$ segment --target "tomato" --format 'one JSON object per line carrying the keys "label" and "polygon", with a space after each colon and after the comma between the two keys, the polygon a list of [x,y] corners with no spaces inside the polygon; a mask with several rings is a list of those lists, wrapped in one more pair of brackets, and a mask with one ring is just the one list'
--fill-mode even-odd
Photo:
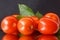
{"label": "tomato", "polygon": [[18,39],[21,40],[33,40],[35,39],[31,36],[22,36]]}
{"label": "tomato", "polygon": [[10,34],[15,33],[17,30],[17,22],[18,22],[16,18],[12,16],[8,16],[4,18],[1,23],[1,27],[3,31],[4,32]]}
{"label": "tomato", "polygon": [[44,17],[51,19],[57,22],[58,24],[59,22],[59,18],[57,14],[51,12],[46,14],[45,15]]}
{"label": "tomato", "polygon": [[57,40],[59,39],[55,36],[49,35],[42,35],[40,36],[39,36],[37,40]]}
{"label": "tomato", "polygon": [[15,14],[13,15],[12,16],[16,17],[20,15],[18,14]]}
{"label": "tomato", "polygon": [[38,31],[43,34],[54,34],[58,32],[59,28],[59,24],[56,22],[50,19],[46,18],[41,18],[39,21],[38,27]]}
{"label": "tomato", "polygon": [[18,37],[14,35],[7,34],[3,36],[2,40],[18,40]]}
{"label": "tomato", "polygon": [[[20,33],[17,31],[13,33],[12,34],[18,35]],[[18,15],[19,17],[19,14],[13,14],[12,16],[16,17],[16,19]]]}
{"label": "tomato", "polygon": [[36,30],[38,27],[37,28],[38,25],[38,21],[39,21],[38,17],[34,16],[31,16],[32,20],[33,20],[34,24],[33,24]]}
{"label": "tomato", "polygon": [[33,23],[32,19],[28,17],[25,17],[21,18],[18,22],[17,27],[19,32],[24,35],[28,35],[32,34],[34,30]]}

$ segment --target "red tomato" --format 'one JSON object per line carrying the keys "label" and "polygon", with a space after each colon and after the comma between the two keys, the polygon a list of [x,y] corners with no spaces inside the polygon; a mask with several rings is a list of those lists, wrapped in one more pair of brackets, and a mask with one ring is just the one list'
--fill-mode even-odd
{"label": "red tomato", "polygon": [[41,18],[39,21],[38,28],[39,32],[43,34],[54,34],[58,32],[59,28],[59,24],[52,20],[47,18]]}
{"label": "red tomato", "polygon": [[7,34],[3,36],[2,40],[18,40],[18,37],[14,35]]}
{"label": "red tomato", "polygon": [[18,22],[17,26],[20,33],[25,35],[29,35],[33,33],[34,30],[32,29],[34,29],[33,24],[33,22],[31,18],[27,17],[22,17],[24,18],[21,18]]}
{"label": "red tomato", "polygon": [[44,17],[51,19],[57,22],[58,24],[59,22],[59,18],[57,14],[50,12],[51,13],[47,13]]}
{"label": "red tomato", "polygon": [[[20,33],[17,31],[13,33],[12,34],[18,35]],[[13,14],[12,16],[16,17],[20,15],[18,14]]]}
{"label": "red tomato", "polygon": [[41,35],[43,36],[39,36],[37,40],[57,40],[59,39],[55,36],[47,35]]}
{"label": "red tomato", "polygon": [[33,40],[35,39],[31,36],[22,36],[18,39],[21,40]]}
{"label": "red tomato", "polygon": [[15,33],[17,30],[17,22],[18,22],[16,18],[12,16],[8,16],[4,18],[1,23],[1,27],[3,31],[4,32],[10,34]]}
{"label": "red tomato", "polygon": [[37,28],[38,25],[38,20],[39,22],[38,17],[35,16],[31,16],[32,20],[33,20],[34,24],[33,24],[36,30],[38,27]]}
{"label": "red tomato", "polygon": [[18,14],[15,14],[13,15],[12,16],[16,17],[20,15]]}

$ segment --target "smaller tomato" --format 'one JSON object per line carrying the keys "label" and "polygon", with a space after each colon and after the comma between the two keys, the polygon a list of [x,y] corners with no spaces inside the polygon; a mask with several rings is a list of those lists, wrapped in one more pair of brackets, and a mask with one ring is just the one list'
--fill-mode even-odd
{"label": "smaller tomato", "polygon": [[[20,33],[17,31],[11,34],[15,35],[18,35]],[[18,14],[13,14],[12,16],[16,17],[20,15]]]}
{"label": "smaller tomato", "polygon": [[1,27],[3,31],[4,32],[10,34],[15,33],[17,30],[18,32],[17,27],[17,22],[18,22],[16,18],[12,16],[8,16],[4,18],[1,23]]}
{"label": "smaller tomato", "polygon": [[54,34],[58,32],[59,28],[59,24],[52,20],[47,18],[41,18],[39,21],[38,27],[38,31],[43,34]]}
{"label": "smaller tomato", "polygon": [[33,20],[29,17],[25,17],[21,18],[18,22],[17,26],[18,30],[21,34],[28,35],[32,34],[34,30],[33,24]]}
{"label": "smaller tomato", "polygon": [[58,24],[59,22],[59,18],[57,14],[50,12],[51,13],[47,13],[44,17],[49,18],[47,19],[51,19],[57,22]]}
{"label": "smaller tomato", "polygon": [[39,22],[38,17],[34,16],[29,17],[32,18],[32,19],[34,23],[33,25],[35,28],[36,30],[38,27],[38,20]]}
{"label": "smaller tomato", "polygon": [[22,36],[18,39],[21,40],[33,40],[35,39],[31,36]]}
{"label": "smaller tomato", "polygon": [[40,35],[37,40],[57,40],[59,39],[55,36],[51,35]]}
{"label": "smaller tomato", "polygon": [[18,37],[14,35],[7,34],[3,36],[2,40],[18,40]]}
{"label": "smaller tomato", "polygon": [[20,15],[18,14],[13,14],[12,16],[16,17]]}

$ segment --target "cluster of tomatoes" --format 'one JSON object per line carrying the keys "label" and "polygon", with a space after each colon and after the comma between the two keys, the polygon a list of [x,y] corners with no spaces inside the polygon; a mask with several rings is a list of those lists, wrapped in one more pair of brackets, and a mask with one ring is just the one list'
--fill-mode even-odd
{"label": "cluster of tomatoes", "polygon": [[46,14],[41,18],[39,20],[37,16],[33,16],[27,17],[29,16],[24,16],[18,20],[17,17],[17,16],[21,16],[19,15],[14,15],[8,16],[3,19],[1,23],[1,29],[2,29],[4,33],[16,35],[20,34],[18,33],[25,35],[31,35],[34,31],[38,31],[39,32],[42,34],[51,34],[49,35],[56,34],[59,30],[59,18],[57,14],[53,13],[48,13]]}

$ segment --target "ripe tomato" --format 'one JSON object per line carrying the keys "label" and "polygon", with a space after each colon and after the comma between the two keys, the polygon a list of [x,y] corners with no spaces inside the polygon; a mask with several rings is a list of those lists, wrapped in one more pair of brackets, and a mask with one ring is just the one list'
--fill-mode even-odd
{"label": "ripe tomato", "polygon": [[39,22],[38,17],[34,16],[31,16],[32,19],[34,23],[33,25],[35,28],[35,29],[39,28],[37,27],[38,25],[38,20]]}
{"label": "ripe tomato", "polygon": [[18,37],[14,35],[7,34],[3,36],[2,40],[18,40]]}
{"label": "ripe tomato", "polygon": [[31,36],[22,36],[18,39],[21,40],[33,40],[35,39]]}
{"label": "ripe tomato", "polygon": [[57,14],[50,12],[51,13],[47,13],[44,17],[51,19],[57,22],[58,24],[59,22],[59,18]]}
{"label": "ripe tomato", "polygon": [[40,36],[39,36],[37,40],[57,40],[59,39],[55,36],[49,35],[42,35]]}
{"label": "ripe tomato", "polygon": [[[17,35],[20,33],[17,31],[11,34]],[[16,17],[16,19],[18,15],[19,17],[19,14],[13,14],[12,16]]]}
{"label": "ripe tomato", "polygon": [[1,27],[3,31],[4,32],[10,34],[15,33],[17,30],[17,22],[18,22],[16,18],[12,16],[8,16],[4,18],[1,23]]}
{"label": "ripe tomato", "polygon": [[17,26],[20,33],[25,35],[29,35],[33,33],[34,30],[32,29],[34,29],[33,24],[33,22],[31,18],[27,17],[22,17],[24,18],[21,18],[18,22]]}
{"label": "ripe tomato", "polygon": [[13,15],[12,16],[16,17],[20,15],[18,14],[15,14]]}
{"label": "ripe tomato", "polygon": [[54,34],[58,32],[59,28],[59,24],[52,20],[47,18],[41,18],[39,21],[38,28],[39,32],[43,34]]}

